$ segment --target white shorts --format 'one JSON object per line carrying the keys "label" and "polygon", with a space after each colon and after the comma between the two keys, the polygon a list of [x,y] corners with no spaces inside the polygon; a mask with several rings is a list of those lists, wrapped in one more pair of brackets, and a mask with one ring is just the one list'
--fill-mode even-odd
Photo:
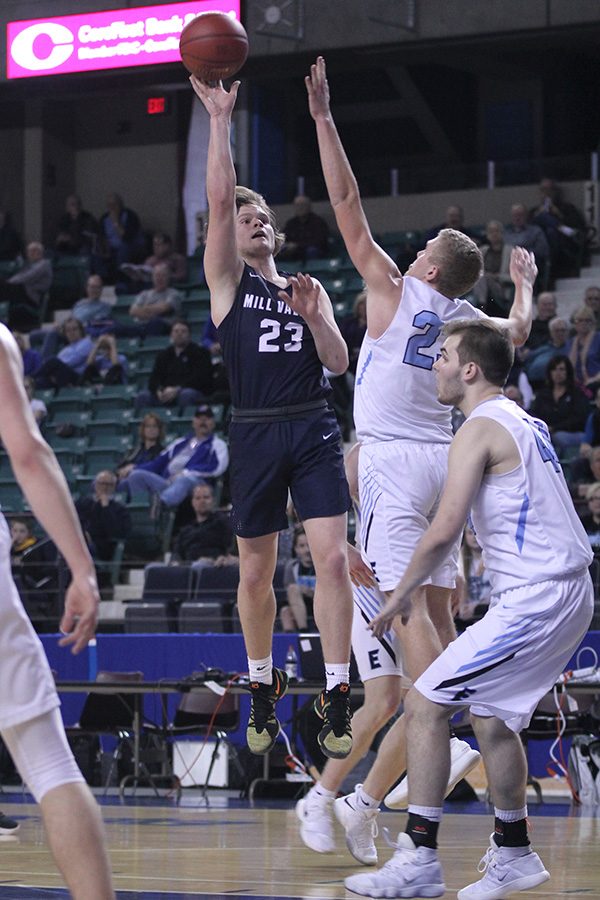
{"label": "white shorts", "polygon": [[[436,514],[447,475],[449,444],[428,444],[400,440],[361,445],[359,456],[359,486],[361,517],[360,543],[364,560],[371,566],[380,587],[383,591],[393,590],[403,576],[417,544]],[[447,558],[424,583],[447,588],[454,588],[457,571],[460,537]]]}
{"label": "white shorts", "polygon": [[353,586],[354,610],[352,632],[352,649],[356,660],[361,682],[386,675],[403,676],[403,670],[400,641],[393,631],[386,632],[381,639],[376,638],[367,627],[368,622],[380,611],[385,601],[384,597],[377,587]]}
{"label": "white shorts", "polygon": [[509,590],[493,598],[490,609],[480,621],[471,626],[444,650],[415,683],[415,688],[431,701],[446,706],[470,707],[472,713],[479,716],[500,718],[512,731],[517,733],[527,726],[539,701],[552,687],[589,627],[594,606],[592,581],[586,571],[555,580],[543,582]]}
{"label": "white shorts", "polygon": [[60,705],[53,678],[43,647],[24,610],[11,574],[9,557],[10,537],[5,517],[0,513],[0,684],[4,685],[0,693],[0,730],[28,721]]}

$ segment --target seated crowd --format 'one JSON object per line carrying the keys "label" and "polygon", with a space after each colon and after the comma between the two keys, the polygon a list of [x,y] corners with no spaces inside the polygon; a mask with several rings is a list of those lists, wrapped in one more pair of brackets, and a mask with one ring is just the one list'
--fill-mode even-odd
{"label": "seated crowd", "polygon": [[[93,465],[83,451],[66,475],[72,480],[81,522],[98,566],[105,597],[113,586],[108,565],[136,535],[135,509],[141,506],[163,540],[148,545],[143,564],[163,562],[195,568],[237,564],[235,540],[227,518],[229,459],[226,432],[229,392],[216,330],[207,312],[201,324],[185,320],[187,261],[164,231],[145,236],[137,215],[112,193],[99,219],[85,210],[76,194],[68,196],[50,255],[37,241],[27,244],[25,262],[0,281],[0,303],[6,303],[6,319],[21,348],[32,412],[51,443],[65,451],[64,441],[87,443],[98,454]],[[449,206],[443,223],[409,240],[412,255],[443,227],[456,228],[472,236],[483,247],[484,271],[469,299],[490,314],[505,316],[512,300],[508,263],[511,248],[518,244],[534,251],[540,268],[534,320],[528,342],[519,350],[505,393],[547,423],[586,530],[600,542],[600,285],[582,291],[581,305],[570,318],[561,315],[550,286],[557,275],[576,274],[586,252],[586,225],[576,209],[563,201],[559,188],[548,178],[540,183],[540,204],[528,211],[524,204],[513,204],[507,225],[492,219],[484,229],[465,227],[462,207]],[[284,577],[278,595],[279,627],[288,631],[314,628],[312,605],[314,570],[305,534],[290,512],[290,531],[281,535],[279,559]],[[349,372],[333,379],[331,400],[346,442],[352,438],[352,394],[358,353],[366,328],[366,293],[357,290],[334,308],[350,353]],[[325,222],[311,211],[309,199],[300,195],[294,202],[296,215],[285,226],[289,236],[280,259],[300,261],[310,272],[310,260],[326,257],[332,240]],[[459,627],[482,615],[490,593],[475,536],[466,529],[463,542],[462,575],[455,594],[455,614]],[[51,287],[55,261],[76,256],[87,261],[85,295],[76,299],[60,324],[40,321],[43,298]],[[127,392],[123,425],[115,428],[120,449],[103,456],[99,438],[87,436],[77,405],[89,401],[95,426],[94,399],[119,388]],[[22,260],[23,244],[6,213],[0,211],[0,265]],[[38,525],[22,515],[13,520],[13,565],[40,536]],[[73,388],[73,417],[54,418],[54,403]],[[141,349],[152,366],[142,369],[137,354]],[[115,286],[111,296],[104,293],[106,285]],[[140,541],[129,561],[140,555]]]}

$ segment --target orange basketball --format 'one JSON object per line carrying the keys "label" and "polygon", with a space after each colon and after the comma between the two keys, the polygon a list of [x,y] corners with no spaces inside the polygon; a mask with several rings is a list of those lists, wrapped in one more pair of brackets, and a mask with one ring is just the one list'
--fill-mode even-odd
{"label": "orange basketball", "polygon": [[200,14],[187,24],[182,31],[179,46],[182,62],[188,70],[202,80],[212,82],[231,77],[243,66],[248,54],[248,39],[245,29],[238,20],[222,12],[207,12]]}

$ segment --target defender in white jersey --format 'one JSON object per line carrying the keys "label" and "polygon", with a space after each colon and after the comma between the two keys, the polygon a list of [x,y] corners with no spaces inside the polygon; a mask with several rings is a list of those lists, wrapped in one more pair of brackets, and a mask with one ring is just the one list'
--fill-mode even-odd
{"label": "defender in white jersey", "polygon": [[[300,823],[300,833],[305,845],[316,852],[327,853],[336,851],[334,814],[346,832],[346,845],[354,857],[363,864],[376,864],[377,852],[374,842],[375,824],[379,804],[365,806],[360,784],[350,797],[335,799],[343,781],[369,749],[375,735],[397,710],[410,684],[404,677],[400,641],[391,628],[378,639],[367,628],[368,623],[380,609],[384,600],[371,571],[362,560],[359,549],[349,544],[348,551],[353,581],[354,614],[352,628],[352,646],[361,680],[364,684],[364,701],[353,717],[353,747],[350,755],[343,760],[328,760],[318,783],[296,805],[296,813]],[[387,791],[389,777],[400,777],[405,767],[403,758],[398,759],[397,749],[384,739],[378,748],[378,758],[386,774],[381,796]],[[358,522],[361,516],[358,501],[358,467],[359,445],[355,444],[345,456],[345,468]]]}
{"label": "defender in white jersey", "polygon": [[518,732],[527,726],[537,703],[553,685],[589,627],[593,610],[593,586],[587,569],[593,557],[587,536],[577,517],[545,423],[534,419],[501,394],[514,354],[506,332],[489,322],[457,322],[447,326],[440,359],[435,363],[439,400],[458,406],[467,418],[452,443],[447,482],[437,516],[417,547],[408,569],[381,613],[370,623],[374,634],[381,634],[398,614],[406,621],[412,615],[412,590],[437,566],[463,527],[469,508],[492,585],[492,602],[486,615],[445,649],[413,686],[405,701],[409,781],[409,814],[406,832],[400,835],[395,856],[380,871],[346,878],[346,886],[360,895],[379,897],[436,897],[445,892],[441,867],[437,857],[437,833],[451,758],[444,736],[448,719],[456,709],[468,706],[485,765],[495,809],[495,829],[483,862],[485,876],[457,893],[460,900],[494,900],[543,884],[550,876],[528,841],[526,798],[527,763]]}
{"label": "defender in white jersey", "polygon": [[[114,900],[108,856],[100,812],[67,744],[54,681],[42,646],[24,610],[10,572],[10,534],[4,516],[0,513],[0,722],[1,735],[22,778],[40,807],[51,851],[74,900]],[[35,514],[65,558],[73,579],[65,595],[65,610],[60,625],[64,636],[59,642],[77,654],[86,647],[95,630],[99,598],[94,567],[63,475],[51,450],[42,437],[33,416],[24,390],[21,354],[10,332],[0,323],[0,435],[16,477]]]}
{"label": "defender in white jersey", "polygon": [[[373,238],[362,208],[358,187],[344,151],[331,114],[324,60],[320,56],[306,81],[311,115],[315,121],[323,172],[337,223],[353,263],[367,286],[367,331],[357,365],[355,388],[355,418],[360,445],[359,482],[362,519],[360,540],[364,564],[373,571],[381,591],[391,591],[400,579],[419,540],[436,513],[447,472],[448,449],[451,439],[450,410],[436,400],[433,366],[439,350],[439,333],[443,322],[458,317],[480,318],[482,314],[464,301],[452,299],[468,292],[480,275],[483,257],[473,241],[462,233],[446,228],[420,252],[405,277]],[[401,640],[405,671],[414,681],[456,636],[449,601],[456,577],[459,539],[444,558],[415,590],[414,613],[406,628],[397,622],[393,625]],[[532,288],[537,270],[532,257],[520,248],[515,251],[511,268],[516,296],[506,323],[516,344],[525,342],[530,329]],[[359,801],[374,810],[396,779],[392,768],[383,766],[381,752],[359,793]],[[465,743],[452,737],[452,775],[455,783],[476,764],[480,756]],[[405,781],[385,799],[389,806],[405,806],[408,791]],[[402,723],[395,725],[388,735],[398,743],[397,759],[402,752]],[[371,822],[367,822],[364,837],[371,859],[375,858]],[[329,778],[333,767],[328,764],[325,777]]]}

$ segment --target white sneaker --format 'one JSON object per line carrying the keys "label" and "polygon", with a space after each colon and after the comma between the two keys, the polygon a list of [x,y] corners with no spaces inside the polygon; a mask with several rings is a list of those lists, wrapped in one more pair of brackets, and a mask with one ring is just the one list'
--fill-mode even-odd
{"label": "white sneaker", "polygon": [[[450,740],[451,762],[450,775],[445,795],[446,797],[461,779],[465,777],[478,763],[481,757],[479,752],[471,748],[467,742],[452,736]],[[408,805],[408,783],[407,776],[404,776],[397,786],[384,798],[385,805],[391,809],[405,809]]]}
{"label": "white sneaker", "polygon": [[333,809],[336,817],[344,829],[346,838],[346,845],[352,856],[364,865],[377,865],[378,855],[374,840],[378,833],[378,828],[376,820],[380,808],[370,809],[361,808],[357,803],[356,790],[362,785],[357,785],[355,791],[347,796],[335,800]]}
{"label": "white sneaker", "polygon": [[478,871],[485,873],[482,879],[467,886],[459,891],[457,897],[461,900],[501,900],[513,893],[534,888],[549,880],[550,874],[545,868],[539,856],[529,848],[523,848],[523,855],[517,855],[519,848],[499,848],[491,836],[489,848],[479,864]]}
{"label": "white sneaker", "polygon": [[430,898],[442,896],[446,891],[440,864],[434,851],[423,847],[416,848],[408,833],[401,833],[395,846],[396,850],[393,856],[382,868],[370,873],[363,873],[347,877],[344,882],[347,889],[361,895],[376,898]]}
{"label": "white sneaker", "polygon": [[307,795],[298,801],[295,808],[296,814],[300,822],[300,831],[301,839],[308,848],[319,853],[330,853],[336,851],[333,817],[332,813],[333,799],[320,797],[310,790]]}

